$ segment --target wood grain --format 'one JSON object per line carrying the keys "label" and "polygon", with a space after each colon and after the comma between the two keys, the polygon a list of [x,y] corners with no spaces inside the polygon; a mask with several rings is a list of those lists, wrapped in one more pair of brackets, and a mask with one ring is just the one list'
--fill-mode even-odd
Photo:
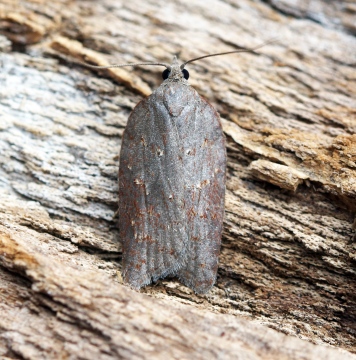
{"label": "wood grain", "polygon": [[[20,1],[4,0],[0,6],[0,206],[0,353],[3,357],[32,359],[83,358],[87,359],[142,358],[209,358],[276,359],[355,358],[356,344],[355,270],[356,248],[354,235],[356,203],[356,44],[353,20],[356,10],[351,2],[297,1],[155,1],[122,2],[111,0],[103,2],[52,0]],[[188,66],[191,85],[215,107],[222,117],[228,152],[226,208],[222,246],[217,283],[207,295],[198,296],[173,278],[164,279],[138,293],[120,285],[121,249],[115,217],[118,200],[118,157],[123,130],[133,106],[161,83],[161,71],[154,67],[124,68],[119,72],[88,70],[75,63],[84,60],[98,65],[136,61],[170,61],[175,54],[183,61],[202,54],[233,50],[240,46],[252,47],[275,37],[279,40],[251,54],[232,55],[207,59]]]}

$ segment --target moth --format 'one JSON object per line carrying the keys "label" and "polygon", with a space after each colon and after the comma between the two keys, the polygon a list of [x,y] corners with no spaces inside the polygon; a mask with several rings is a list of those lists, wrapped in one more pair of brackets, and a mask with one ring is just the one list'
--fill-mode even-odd
{"label": "moth", "polygon": [[164,81],[152,94],[138,104],[131,113],[122,139],[119,170],[119,231],[123,249],[123,280],[136,290],[168,275],[176,275],[181,282],[199,294],[206,293],[214,284],[216,280],[223,224],[226,175],[226,159],[225,138],[218,113],[209,102],[200,96],[188,83],[189,74],[185,67],[188,63],[208,57],[243,52],[251,52],[257,49],[241,49],[223,53],[205,55],[179,64],[175,56],[171,64],[159,63],[138,63],[107,66],[88,66],[101,69],[112,67],[150,65],[165,66],[162,74]]}
{"label": "moth", "polygon": [[164,81],[150,96],[139,103],[130,115],[123,137],[120,156],[119,179],[119,229],[123,243],[123,279],[135,288],[139,288],[169,274],[176,274],[183,283],[198,293],[204,293],[210,289],[216,278],[224,212],[225,174],[226,160],[225,139],[219,117],[215,109],[188,84],[188,72],[174,60],[163,73]]}

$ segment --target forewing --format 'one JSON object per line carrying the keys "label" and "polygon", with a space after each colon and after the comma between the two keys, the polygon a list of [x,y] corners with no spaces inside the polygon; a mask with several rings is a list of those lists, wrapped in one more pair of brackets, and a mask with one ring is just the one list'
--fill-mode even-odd
{"label": "forewing", "polygon": [[180,270],[178,274],[181,281],[198,293],[204,293],[212,287],[215,281],[217,272],[222,230],[224,210],[225,182],[226,155],[225,144],[225,139],[218,114],[212,106],[200,96],[194,89],[190,88],[189,95],[192,100],[189,119],[181,117],[177,123],[179,130],[180,137],[184,145],[185,208],[186,210],[187,228],[189,239],[186,263],[185,267]]}
{"label": "forewing", "polygon": [[183,164],[179,159],[182,155],[179,149],[179,135],[172,121],[172,116],[165,105],[160,91],[155,91],[152,95],[138,104],[130,116],[123,138],[120,156],[119,185],[119,226],[123,249],[123,280],[135,288],[139,288],[158,278],[175,272],[183,266],[186,254],[185,248],[188,241],[184,207],[184,193]]}

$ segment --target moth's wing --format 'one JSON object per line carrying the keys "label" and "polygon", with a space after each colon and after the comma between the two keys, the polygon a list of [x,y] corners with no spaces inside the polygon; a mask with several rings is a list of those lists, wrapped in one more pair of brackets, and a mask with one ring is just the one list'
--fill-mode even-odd
{"label": "moth's wing", "polygon": [[195,91],[191,88],[192,105],[190,111],[190,118],[188,122],[181,118],[178,124],[181,139],[184,139],[184,176],[186,185],[185,194],[185,204],[189,237],[186,265],[179,271],[178,275],[181,281],[198,293],[205,293],[212,287],[216,279],[222,231],[224,211],[226,155],[225,140],[219,116],[213,107]]}
{"label": "moth's wing", "polygon": [[179,149],[179,135],[173,123],[169,112],[163,103],[161,92],[157,89],[154,93],[136,106],[129,118],[123,137],[120,158],[119,181],[119,227],[123,248],[123,277],[125,281],[135,288],[139,288],[159,278],[176,271],[182,267],[186,253],[185,248],[188,238],[185,223],[184,200],[183,163],[177,159],[182,156]]}

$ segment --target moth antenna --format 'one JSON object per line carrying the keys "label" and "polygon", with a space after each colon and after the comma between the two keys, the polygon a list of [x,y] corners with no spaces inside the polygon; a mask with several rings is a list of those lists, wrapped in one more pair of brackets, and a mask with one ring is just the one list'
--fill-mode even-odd
{"label": "moth antenna", "polygon": [[187,65],[189,63],[206,58],[216,56],[225,55],[234,53],[249,52],[253,52],[258,49],[263,47],[269,44],[278,42],[278,40],[276,39],[272,39],[268,41],[257,46],[253,48],[249,48],[241,47],[239,48],[241,49],[232,51],[205,55],[195,58],[189,60],[180,65],[180,68],[183,70],[186,64]]}
{"label": "moth antenna", "polygon": [[104,66],[99,66],[93,65],[83,62],[77,61],[73,61],[76,63],[85,66],[89,68],[98,69],[105,69],[121,67],[130,66],[135,66],[148,65],[159,66],[163,66],[170,70],[171,68],[171,66],[165,63],[151,62],[136,63],[116,64]]}

